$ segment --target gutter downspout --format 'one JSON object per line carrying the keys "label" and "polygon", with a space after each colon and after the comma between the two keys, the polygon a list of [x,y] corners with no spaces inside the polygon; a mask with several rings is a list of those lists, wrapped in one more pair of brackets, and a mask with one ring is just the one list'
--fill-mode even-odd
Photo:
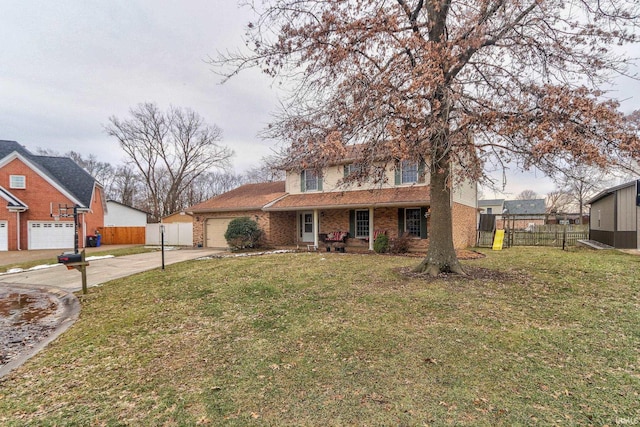
{"label": "gutter downspout", "polygon": [[17,250],[20,251],[21,249],[21,235],[20,230],[21,226],[20,221],[20,211],[16,211],[17,223]]}

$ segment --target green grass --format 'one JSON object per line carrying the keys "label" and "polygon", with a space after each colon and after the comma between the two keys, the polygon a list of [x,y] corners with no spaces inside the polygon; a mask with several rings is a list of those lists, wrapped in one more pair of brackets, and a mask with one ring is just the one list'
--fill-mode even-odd
{"label": "green grass", "polygon": [[[116,256],[120,256],[131,255],[155,251],[158,249],[142,246],[132,246],[118,249],[107,249],[103,251],[95,251],[86,254],[87,257],[111,255]],[[0,265],[0,273],[6,272],[12,269],[28,269],[36,266],[52,264],[57,264],[56,257],[48,257],[40,259],[22,262],[9,262],[4,265]],[[61,249],[60,253],[62,253]]]}
{"label": "green grass", "polygon": [[308,253],[194,261],[169,266],[165,272],[155,270],[92,289],[82,299],[83,310],[77,323],[49,347],[0,382],[0,424],[5,425],[347,425],[506,425],[608,425],[640,423],[640,258],[616,252],[532,248],[515,248],[498,252],[485,251],[487,258],[463,262],[470,270],[484,272],[479,279],[450,278],[430,280],[402,275],[401,269],[418,263],[416,258],[367,255]]}

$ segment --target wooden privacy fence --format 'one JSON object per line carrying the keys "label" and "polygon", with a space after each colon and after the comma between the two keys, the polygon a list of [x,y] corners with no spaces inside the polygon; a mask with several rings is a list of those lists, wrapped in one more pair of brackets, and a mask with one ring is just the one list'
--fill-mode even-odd
{"label": "wooden privacy fence", "polygon": [[[588,230],[574,231],[564,231],[559,228],[554,231],[532,231],[532,232],[517,230],[505,230],[504,247],[515,246],[549,246],[554,247],[575,246],[578,240],[589,239],[589,234]],[[477,247],[492,247],[494,232],[478,231]]]}
{"label": "wooden privacy fence", "polygon": [[101,235],[101,245],[126,244],[138,244],[145,245],[146,227],[102,227],[98,229]]}

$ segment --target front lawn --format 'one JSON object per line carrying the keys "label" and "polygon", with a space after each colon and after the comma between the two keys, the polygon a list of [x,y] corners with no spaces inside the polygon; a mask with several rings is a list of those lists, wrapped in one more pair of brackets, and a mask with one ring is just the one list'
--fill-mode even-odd
{"label": "front lawn", "polygon": [[608,425],[640,423],[640,258],[617,252],[514,247],[500,252],[484,251],[486,258],[462,262],[478,279],[450,277],[429,280],[404,274],[406,267],[417,265],[419,258],[348,254],[306,253],[192,261],[114,281],[82,296],[82,315],[76,324],[45,350],[0,382],[0,425],[359,425]]}

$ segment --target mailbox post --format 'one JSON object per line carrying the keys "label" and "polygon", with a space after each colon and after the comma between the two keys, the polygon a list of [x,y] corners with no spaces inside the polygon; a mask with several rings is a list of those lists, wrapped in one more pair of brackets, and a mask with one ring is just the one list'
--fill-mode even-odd
{"label": "mailbox post", "polygon": [[163,272],[165,269],[165,252],[164,237],[165,227],[162,223],[160,226],[161,238],[161,249],[162,267]]}
{"label": "mailbox post", "polygon": [[87,283],[86,268],[89,264],[85,258],[85,249],[80,253],[64,253],[58,256],[58,263],[64,264],[68,270],[75,269],[81,272],[82,278],[82,290],[83,294],[87,294]]}

